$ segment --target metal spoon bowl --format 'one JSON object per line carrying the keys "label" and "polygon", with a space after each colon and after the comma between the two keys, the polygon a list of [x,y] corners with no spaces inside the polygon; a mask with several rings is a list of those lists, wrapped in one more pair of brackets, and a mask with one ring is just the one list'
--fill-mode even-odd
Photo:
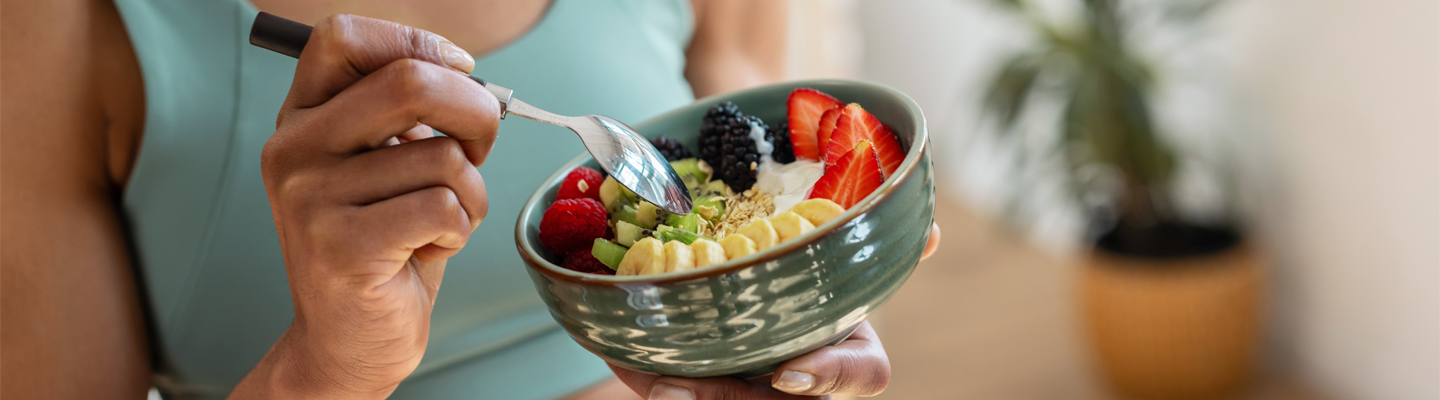
{"label": "metal spoon bowl", "polygon": [[621,184],[633,191],[640,197],[672,213],[687,214],[692,210],[693,205],[691,197],[682,180],[667,161],[649,141],[628,125],[609,117],[593,114],[580,117],[561,116],[541,110],[519,100],[511,98],[505,108],[505,113],[517,115],[537,121],[566,127],[575,132],[581,139],[598,164]]}
{"label": "metal spoon bowl", "polygon": [[[667,161],[650,142],[632,128],[615,119],[600,115],[589,115],[581,117],[560,116],[537,108],[512,97],[513,90],[472,76],[470,78],[483,86],[499,100],[501,105],[501,118],[508,114],[513,114],[537,121],[566,127],[575,132],[601,167],[621,184],[645,200],[673,213],[688,214],[692,209],[693,203],[683,182]],[[250,35],[250,44],[298,59],[313,29],[313,27],[261,11],[254,21]]]}

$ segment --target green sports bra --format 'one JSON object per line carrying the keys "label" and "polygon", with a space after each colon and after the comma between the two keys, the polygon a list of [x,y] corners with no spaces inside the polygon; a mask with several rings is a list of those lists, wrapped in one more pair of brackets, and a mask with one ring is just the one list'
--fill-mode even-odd
{"label": "green sports bra", "polygon": [[[155,384],[168,399],[221,399],[262,357],[291,321],[293,310],[278,240],[260,173],[260,150],[274,130],[274,121],[292,79],[296,60],[249,45],[247,32],[258,10],[245,0],[116,0],[142,68],[147,109],[143,141],[123,203],[147,301],[154,342]],[[528,279],[514,246],[513,222],[527,196],[560,165],[583,151],[581,143],[565,129],[518,118],[504,119],[492,153],[480,171],[485,178],[490,200],[489,216],[461,252],[449,261],[444,284],[433,312],[429,346],[417,371],[393,394],[396,399],[549,399],[572,393],[611,375],[602,362],[579,347],[554,323]],[[694,100],[682,71],[693,22],[688,0],[554,0],[539,23],[517,41],[477,60],[476,74],[512,88],[528,102],[562,115],[605,114],[632,124]]]}

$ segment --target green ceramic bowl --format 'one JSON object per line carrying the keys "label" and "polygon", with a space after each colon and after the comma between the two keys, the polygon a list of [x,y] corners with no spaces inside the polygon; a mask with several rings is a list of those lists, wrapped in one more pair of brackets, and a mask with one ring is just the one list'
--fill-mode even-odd
{"label": "green ceramic bowl", "polygon": [[934,207],[934,182],[925,120],[919,107],[903,93],[878,84],[843,80],[817,80],[782,83],[709,97],[633,126],[647,136],[668,135],[694,149],[703,113],[714,104],[729,100],[744,112],[774,124],[784,117],[786,96],[795,88],[810,87],[861,105],[894,130],[908,151],[906,161],[880,188],[840,216],[799,237],[750,256],[694,270],[646,276],[606,276],[578,273],[557,266],[560,258],[544,249],[537,237],[539,223],[565,174],[578,165],[596,166],[587,153],[568,163],[542,184],[521,211],[516,228],[517,246],[535,286],[554,317],[582,346],[611,364],[634,370],[682,377],[757,376],[770,373],[782,362],[845,338],[869,315],[897,291],[915,268],[930,234]]}

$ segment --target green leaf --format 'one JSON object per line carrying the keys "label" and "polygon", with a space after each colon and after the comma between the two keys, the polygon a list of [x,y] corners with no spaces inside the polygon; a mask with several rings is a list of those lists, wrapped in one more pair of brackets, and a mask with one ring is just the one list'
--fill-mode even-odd
{"label": "green leaf", "polygon": [[1026,102],[1042,70],[1043,55],[1032,53],[1024,53],[1013,57],[1005,63],[991,83],[984,98],[985,109],[999,124],[999,133],[1004,134],[1010,131],[1019,115],[1023,113]]}
{"label": "green leaf", "polygon": [[1190,1],[1175,1],[1167,3],[1170,5],[1162,14],[1165,19],[1176,22],[1191,22],[1204,17],[1212,13],[1227,0],[1192,0]]}
{"label": "green leaf", "polygon": [[1024,9],[1025,5],[1019,0],[991,0],[991,2],[1000,6],[1016,10]]}
{"label": "green leaf", "polygon": [[1173,151],[1161,141],[1155,129],[1148,102],[1142,89],[1131,85],[1127,85],[1119,89],[1123,102],[1125,121],[1127,126],[1129,154],[1132,159],[1127,163],[1132,165],[1131,173],[1143,180],[1145,184],[1157,187],[1168,183],[1174,171],[1175,162]]}

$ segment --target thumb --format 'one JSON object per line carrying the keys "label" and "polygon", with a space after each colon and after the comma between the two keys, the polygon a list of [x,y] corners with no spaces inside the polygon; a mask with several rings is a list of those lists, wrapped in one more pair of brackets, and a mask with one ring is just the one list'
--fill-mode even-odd
{"label": "thumb", "polygon": [[815,397],[790,395],[768,387],[758,379],[746,380],[728,377],[704,378],[684,378],[654,375],[628,370],[612,365],[610,367],[621,381],[642,397],[651,400],[772,400],[815,399]]}
{"label": "thumb", "polygon": [[867,321],[862,323],[849,338],[836,345],[823,347],[782,364],[772,377],[772,386],[787,393],[814,396],[839,393],[867,396],[873,396],[882,392],[888,385],[890,377],[890,367],[888,358],[873,329]]}
{"label": "thumb", "polygon": [[661,377],[650,383],[646,399],[651,400],[795,400],[813,399],[816,397],[790,395],[765,386],[761,384],[755,384],[748,381],[730,377],[696,379],[672,377]]}

